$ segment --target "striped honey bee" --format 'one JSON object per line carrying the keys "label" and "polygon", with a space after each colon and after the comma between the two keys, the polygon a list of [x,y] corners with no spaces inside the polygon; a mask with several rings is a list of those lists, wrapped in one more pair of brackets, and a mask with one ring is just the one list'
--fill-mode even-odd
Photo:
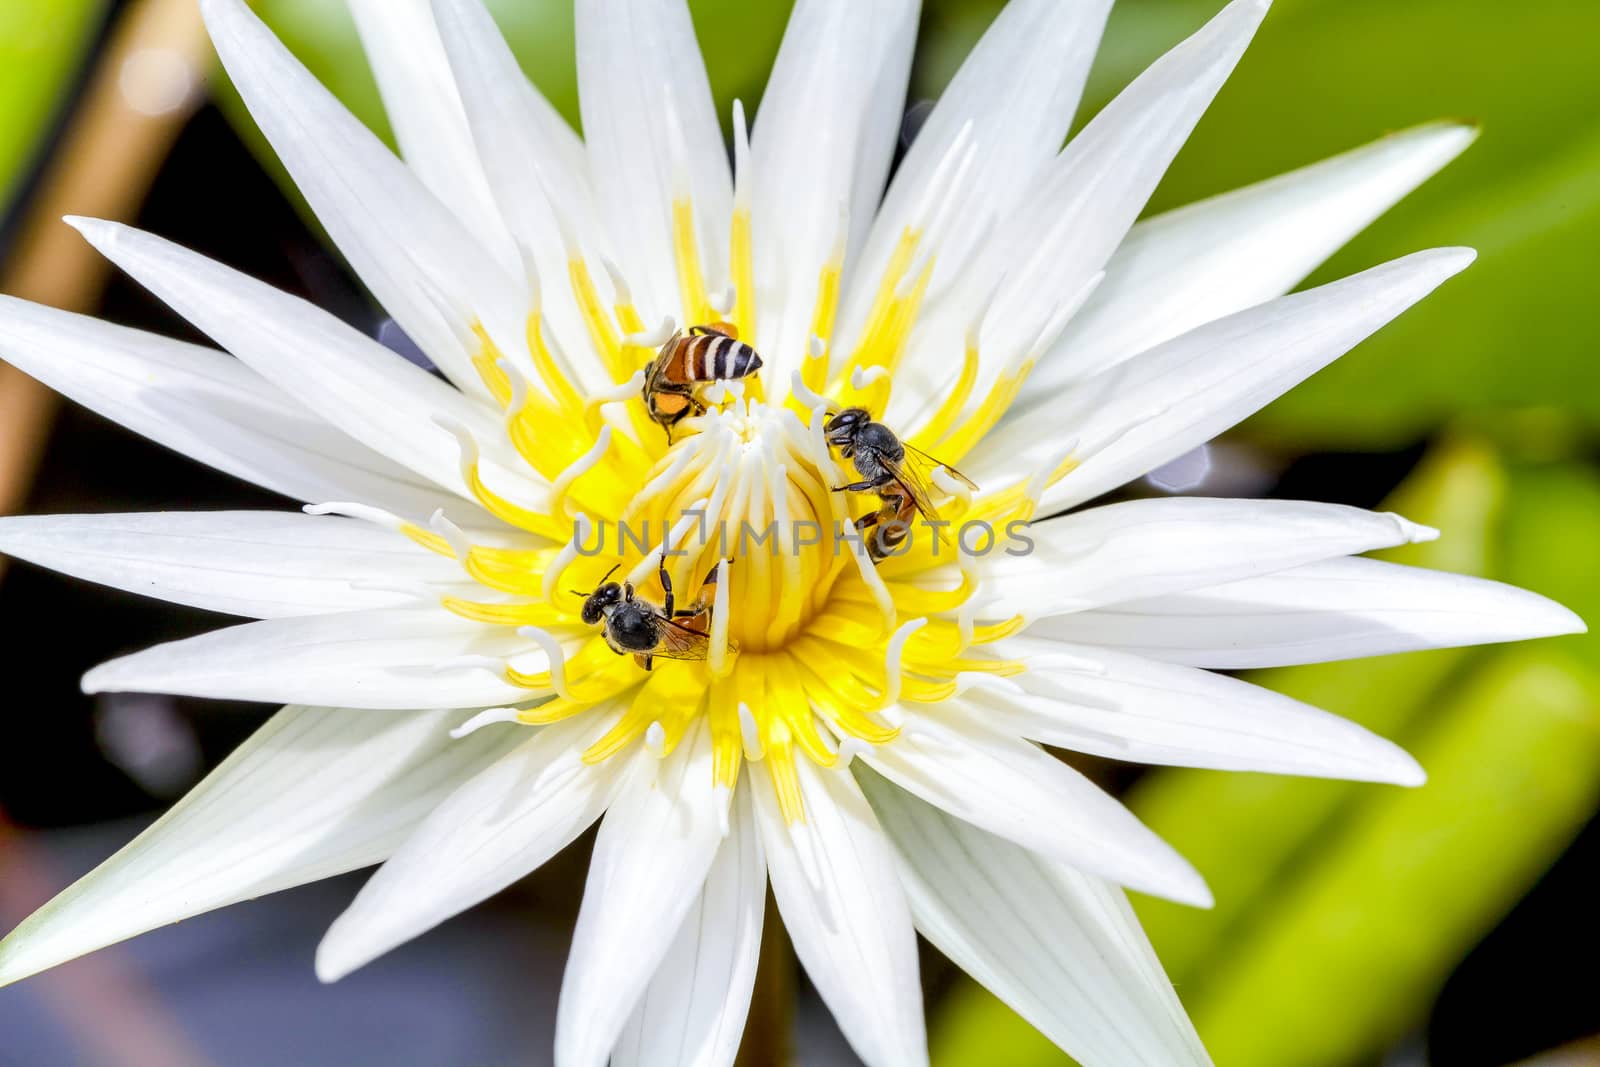
{"label": "striped honey bee", "polygon": [[642,393],[650,418],[664,428],[671,442],[673,427],[690,415],[704,414],[707,408],[697,393],[700,387],[716,381],[747,378],[761,368],[762,360],[752,347],[738,340],[736,327],[727,323],[714,323],[691,327],[673,334],[646,368]]}

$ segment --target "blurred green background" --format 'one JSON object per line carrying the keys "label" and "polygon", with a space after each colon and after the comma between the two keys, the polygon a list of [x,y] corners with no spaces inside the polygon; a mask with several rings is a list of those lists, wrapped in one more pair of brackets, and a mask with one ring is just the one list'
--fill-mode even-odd
{"label": "blurred green background", "polygon": [[[1462,278],[1231,435],[1232,451],[1282,476],[1273,492],[1388,506],[1446,531],[1440,542],[1402,549],[1394,559],[1524,584],[1600,620],[1600,475],[1594,452],[1600,412],[1600,306],[1592,267],[1600,241],[1600,5],[1588,0],[1278,0],[1259,37],[1156,196],[1153,213],[1277,174],[1433,118],[1460,117],[1482,124],[1482,138],[1466,155],[1333,258],[1312,284],[1427,246],[1463,244],[1480,250],[1480,262]],[[1138,899],[1151,936],[1218,1063],[1228,1067],[1339,1067],[1430,1062],[1416,1045],[1453,974],[1591,823],[1600,797],[1600,635],[1516,647],[1429,653],[1256,673],[1253,679],[1354,719],[1408,746],[1432,775],[1424,790],[1171,770],[1131,777],[1115,768],[1095,768],[1207,875],[1219,903],[1209,914]],[[0,203],[23,189],[103,14],[103,4],[81,0],[7,0],[0,4]],[[939,993],[931,1026],[936,1064],[1020,1067],[1066,1061],[983,990],[955,977]],[[265,0],[257,6],[298,54],[377,130],[386,126],[352,26],[337,0]],[[781,34],[787,3],[692,0],[722,114],[736,95],[754,105]],[[1147,64],[1219,10],[1220,0],[1122,0],[1113,13],[1080,123]],[[489,0],[531,77],[576,122],[570,0]],[[911,100],[934,97],[1001,4],[991,0],[926,0]],[[1574,1004],[1600,1001],[1593,913],[1586,906],[1542,933],[1574,950],[1566,994]],[[1491,1042],[1432,1061],[1491,1065],[1515,1058]],[[246,141],[261,149],[259,136],[224,83],[217,102]],[[1543,1032],[1576,1039],[1585,1015],[1559,1011]]]}

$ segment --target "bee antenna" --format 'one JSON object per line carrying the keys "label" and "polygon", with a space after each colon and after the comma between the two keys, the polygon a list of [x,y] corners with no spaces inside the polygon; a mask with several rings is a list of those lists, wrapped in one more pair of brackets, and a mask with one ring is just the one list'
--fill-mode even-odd
{"label": "bee antenna", "polygon": [[604,584],[620,567],[620,563],[615,565],[609,570],[606,573],[601,579],[600,584]]}

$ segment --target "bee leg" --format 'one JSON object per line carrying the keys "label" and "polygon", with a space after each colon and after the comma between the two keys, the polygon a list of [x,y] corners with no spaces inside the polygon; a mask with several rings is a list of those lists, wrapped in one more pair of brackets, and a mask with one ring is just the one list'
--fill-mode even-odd
{"label": "bee leg", "polygon": [[875,484],[870,481],[863,480],[848,484],[833,487],[831,491],[838,492],[861,492],[870,491],[875,488]]}
{"label": "bee leg", "polygon": [[664,602],[663,611],[669,618],[674,617],[674,594],[670,576],[666,567],[663,562],[659,568],[659,578],[664,594]]}
{"label": "bee leg", "polygon": [[637,664],[647,671],[653,670],[653,655],[645,653],[635,653],[635,659]]}

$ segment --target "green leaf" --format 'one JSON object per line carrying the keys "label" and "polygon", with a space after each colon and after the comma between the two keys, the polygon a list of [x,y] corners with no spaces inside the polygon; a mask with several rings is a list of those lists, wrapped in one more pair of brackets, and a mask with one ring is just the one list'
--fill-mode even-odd
{"label": "green leaf", "polygon": [[[1600,424],[1600,362],[1592,358],[1590,339],[1600,333],[1600,302],[1593,298],[1591,251],[1600,241],[1600,134],[1592,115],[1600,84],[1593,43],[1600,35],[1600,5],[1547,0],[1508,4],[1485,0],[1277,0],[1251,48],[1176,162],[1150,206],[1154,213],[1258,181],[1433,119],[1464,118],[1480,123],[1484,134],[1470,152],[1359,237],[1311,280],[1324,282],[1431,245],[1470,245],[1482,253],[1472,270],[1245,425],[1245,433],[1291,448],[1391,447],[1414,441],[1458,413],[1474,412],[1486,423],[1510,408],[1551,404],[1578,413],[1590,427]],[[1220,10],[1224,0],[1125,0],[1114,7],[1086,96],[1080,125],[1151,62]],[[919,95],[936,95],[997,5],[987,0],[932,0],[916,87]]]}
{"label": "green leaf", "polygon": [[[1507,5],[1485,0],[1279,0],[1240,67],[1170,174],[1154,205],[1158,210],[1235,187],[1432,118],[1465,116],[1480,122],[1485,133],[1471,152],[1357,240],[1312,280],[1327,280],[1420,248],[1458,243],[1479,248],[1481,260],[1458,281],[1272,407],[1250,427],[1255,433],[1305,447],[1388,446],[1415,439],[1454,413],[1556,403],[1600,424],[1600,370],[1586,342],[1600,330],[1600,305],[1593,299],[1588,252],[1600,239],[1600,145],[1591,103],[1600,93],[1600,67],[1593,62],[1592,43],[1600,33],[1600,7],[1547,0]],[[1217,7],[1211,1],[1139,5],[1193,18]]]}
{"label": "green leaf", "polygon": [[1424,789],[1375,793],[1319,849],[1314,861],[1278,894],[1248,932],[1210,960],[1211,976],[1189,1008],[1216,1062],[1236,1067],[1334,1067],[1359,1061],[1401,1035],[1427,1009],[1453,967],[1548,867],[1600,802],[1600,681],[1568,657],[1547,647],[1526,646],[1501,654],[1456,698],[1413,749],[1432,777]]}
{"label": "green leaf", "polygon": [[0,215],[7,209],[25,173],[36,161],[40,143],[62,103],[103,12],[104,0],[8,0],[0,6]]}
{"label": "green leaf", "polygon": [[1600,539],[1600,474],[1591,466],[1573,463],[1518,467],[1513,472],[1504,547],[1506,580],[1556,599],[1579,614],[1591,627],[1591,632],[1557,639],[1548,643],[1581,659],[1592,669],[1600,671],[1600,632],[1593,628],[1600,623],[1600,566],[1595,562]]}

